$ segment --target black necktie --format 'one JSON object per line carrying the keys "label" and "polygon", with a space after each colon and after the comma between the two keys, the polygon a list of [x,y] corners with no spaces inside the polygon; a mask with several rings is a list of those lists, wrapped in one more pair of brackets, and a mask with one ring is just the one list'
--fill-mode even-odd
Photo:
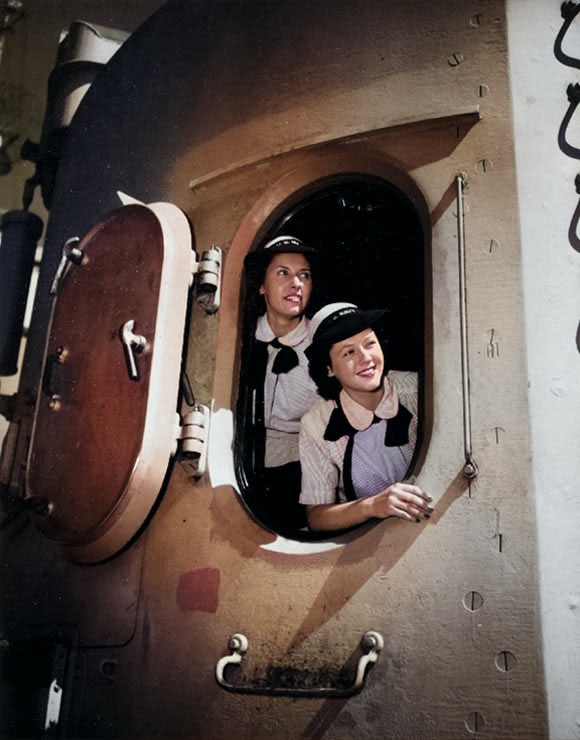
{"label": "black necktie", "polygon": [[[352,455],[355,435],[357,431],[349,422],[339,402],[337,406],[332,413],[324,434],[324,440],[335,441],[344,436],[348,436],[348,441],[343,463],[343,479],[345,495],[348,500],[356,500],[356,495],[352,481]],[[412,413],[400,403],[396,416],[387,420],[384,443],[386,447],[399,447],[409,443],[409,426],[412,419]],[[372,424],[378,423],[382,420],[374,414]]]}
{"label": "black necktie", "polygon": [[270,342],[271,346],[278,350],[277,354],[274,360],[272,368],[272,372],[277,375],[287,373],[299,364],[298,355],[294,349],[286,345],[281,344],[277,338],[276,338]]}

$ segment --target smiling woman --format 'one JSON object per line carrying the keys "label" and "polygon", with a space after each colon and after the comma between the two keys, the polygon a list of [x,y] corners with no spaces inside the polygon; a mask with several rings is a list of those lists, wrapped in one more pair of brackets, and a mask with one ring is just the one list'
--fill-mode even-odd
{"label": "smiling woman", "polygon": [[362,405],[369,408],[374,407],[374,398],[381,389],[381,380],[384,367],[384,356],[375,333],[370,329],[363,329],[362,331],[332,346],[329,353],[329,370],[348,394]]}
{"label": "smiling woman", "polygon": [[308,523],[313,530],[343,530],[372,519],[382,519],[392,516],[419,522],[430,515],[430,499],[418,486],[403,482],[412,462],[417,439],[418,399],[417,374],[392,370],[373,328],[385,310],[363,311],[352,303],[333,303],[321,309],[313,318],[311,324],[311,344],[307,350],[311,373],[323,398],[302,418],[300,433],[300,457],[303,469],[301,502],[307,505]]}

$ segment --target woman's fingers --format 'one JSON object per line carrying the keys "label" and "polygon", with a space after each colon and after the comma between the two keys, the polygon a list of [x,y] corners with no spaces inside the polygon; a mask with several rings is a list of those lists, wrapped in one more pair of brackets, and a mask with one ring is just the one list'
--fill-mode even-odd
{"label": "woman's fingers", "polygon": [[418,517],[412,515],[407,511],[402,508],[393,508],[392,515],[404,519],[408,521],[417,521]]}
{"label": "woman's fingers", "polygon": [[432,498],[418,487],[410,484],[398,483],[391,486],[379,495],[382,499],[383,516],[396,516],[411,521],[419,521],[430,518]]}

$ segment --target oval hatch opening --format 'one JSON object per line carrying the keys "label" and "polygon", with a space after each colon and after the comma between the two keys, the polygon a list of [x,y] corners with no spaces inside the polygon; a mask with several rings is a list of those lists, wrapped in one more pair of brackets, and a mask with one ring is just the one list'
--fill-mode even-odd
{"label": "oval hatch opening", "polygon": [[[255,246],[258,250],[270,240],[282,234],[292,235],[317,248],[322,254],[318,267],[313,270],[313,293],[306,312],[308,318],[327,303],[338,301],[352,302],[364,309],[388,308],[386,315],[375,328],[387,345],[389,356],[386,360],[389,369],[415,371],[419,377],[419,433],[413,459],[407,474],[412,474],[421,446],[424,423],[425,369],[426,247],[427,239],[420,214],[408,195],[391,183],[378,177],[360,174],[348,174],[327,179],[312,185],[277,212]],[[337,534],[316,532],[284,522],[284,513],[277,510],[275,492],[265,490],[263,475],[255,464],[256,454],[251,423],[250,375],[249,358],[260,309],[257,280],[248,272],[242,292],[243,318],[242,357],[236,417],[235,448],[236,471],[242,497],[253,517],[265,527],[283,536],[301,541],[324,540]]]}

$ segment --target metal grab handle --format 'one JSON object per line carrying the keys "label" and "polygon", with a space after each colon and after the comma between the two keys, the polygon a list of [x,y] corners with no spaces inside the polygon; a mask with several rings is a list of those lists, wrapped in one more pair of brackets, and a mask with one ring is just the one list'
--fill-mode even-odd
{"label": "metal grab handle", "polygon": [[[578,229],[580,222],[580,200],[579,200],[574,212],[570,225],[568,233],[569,242],[574,250],[580,253],[580,239],[578,235]],[[580,173],[577,173],[575,180],[575,187],[576,191],[580,196]]]}
{"label": "metal grab handle", "polygon": [[558,33],[554,46],[554,52],[556,59],[565,65],[576,68],[580,68],[580,59],[571,57],[563,52],[562,47],[562,41],[576,15],[580,12],[580,5],[569,1],[562,3],[561,10],[561,14],[564,19],[564,22]]}
{"label": "metal grab handle", "polygon": [[576,147],[569,143],[566,137],[569,124],[580,102],[580,84],[569,84],[566,91],[569,104],[568,108],[561,123],[558,134],[558,143],[563,153],[573,158],[580,159],[580,148]]}
{"label": "metal grab handle", "polygon": [[312,688],[299,688],[276,686],[263,686],[237,685],[227,682],[224,675],[228,665],[240,665],[244,655],[247,651],[249,646],[248,640],[244,635],[237,633],[232,636],[229,641],[229,648],[233,653],[221,658],[216,665],[216,679],[219,685],[226,690],[236,693],[267,695],[278,695],[307,698],[320,698],[324,697],[339,698],[349,697],[360,691],[363,686],[368,667],[377,662],[380,653],[384,646],[384,640],[380,633],[373,631],[369,631],[362,636],[361,645],[364,652],[358,662],[354,681],[349,687],[343,688],[332,687]]}
{"label": "metal grab handle", "polygon": [[135,357],[135,353],[141,353],[147,346],[147,341],[145,337],[140,335],[136,335],[133,331],[135,323],[134,319],[129,319],[122,327],[120,333],[120,337],[124,347],[128,368],[128,373],[131,380],[139,381],[139,375]]}

